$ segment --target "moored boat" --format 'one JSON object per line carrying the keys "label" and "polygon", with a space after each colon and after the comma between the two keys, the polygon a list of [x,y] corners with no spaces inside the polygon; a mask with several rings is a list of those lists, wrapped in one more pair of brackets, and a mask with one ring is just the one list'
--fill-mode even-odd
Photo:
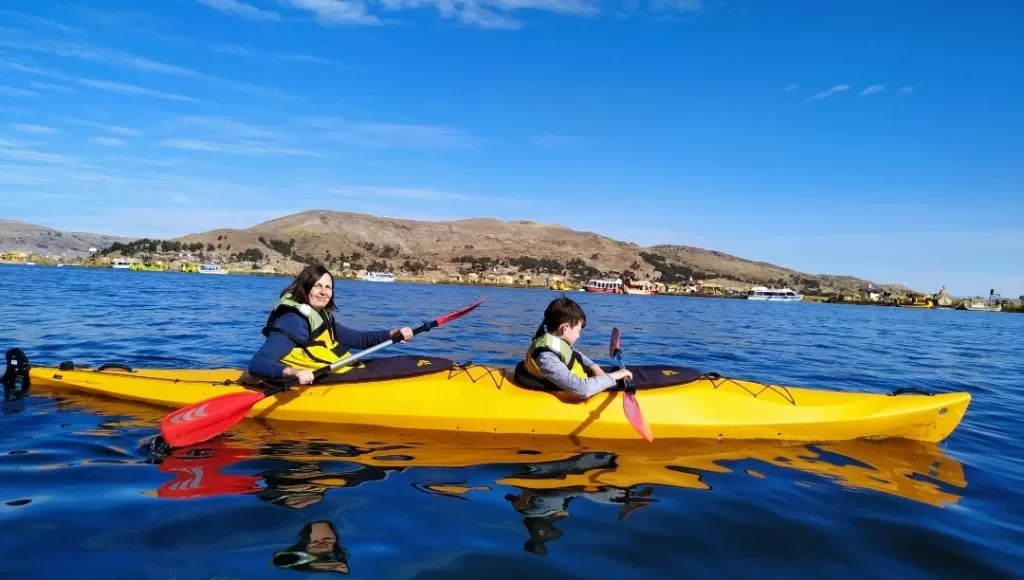
{"label": "moored boat", "polygon": [[622,293],[622,281],[619,279],[612,280],[604,279],[591,279],[584,285],[582,289],[587,292],[598,293]]}
{"label": "moored boat", "polygon": [[131,269],[131,263],[127,259],[123,258],[117,258],[112,262],[111,267],[113,269]]}
{"label": "moored boat", "polygon": [[227,274],[228,272],[222,269],[219,265],[215,264],[200,264],[198,270],[198,274]]}
{"label": "moored boat", "polygon": [[748,290],[746,299],[760,301],[785,302],[798,302],[802,300],[803,296],[788,288],[770,288],[763,286],[754,286]]}
{"label": "moored boat", "polygon": [[394,274],[390,272],[384,271],[386,272],[368,272],[364,275],[362,279],[369,282],[394,282],[395,278]]}

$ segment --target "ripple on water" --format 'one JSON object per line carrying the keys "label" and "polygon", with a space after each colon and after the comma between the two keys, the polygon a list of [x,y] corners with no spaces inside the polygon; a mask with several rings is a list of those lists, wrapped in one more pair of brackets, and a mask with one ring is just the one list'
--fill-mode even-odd
{"label": "ripple on water", "polygon": [[[37,395],[0,406],[0,519],[6,542],[0,577],[120,577],[119,566],[128,566],[135,578],[252,578],[272,575],[275,555],[302,547],[302,528],[338,534],[338,546],[319,562],[357,577],[521,578],[527,575],[592,578],[766,575],[795,577],[813,569],[817,576],[1011,577],[1024,563],[1019,546],[1024,516],[1021,403],[1024,341],[1021,316],[811,304],[767,305],[732,300],[618,297],[574,293],[589,315],[579,347],[599,362],[608,363],[607,340],[613,326],[622,329],[626,364],[679,364],[765,382],[880,392],[911,385],[938,391],[968,390],[975,397],[961,427],[939,447],[863,442],[794,446],[701,443],[581,447],[568,442],[472,440],[361,433],[352,429],[247,425],[195,457],[158,456],[146,444],[163,412],[110,401],[86,403]],[[258,347],[267,311],[288,279],[0,267],[0,288],[19,288],[44,282],[61,293],[60,305],[37,305],[29,293],[9,293],[0,307],[0,347],[22,346],[35,364],[121,362],[136,367],[241,367]],[[380,285],[338,281],[340,317],[356,329],[413,326],[488,295],[489,301],[472,315],[391,351],[427,353],[494,365],[515,364],[555,292],[406,284]],[[59,536],[61,558],[47,558]]]}

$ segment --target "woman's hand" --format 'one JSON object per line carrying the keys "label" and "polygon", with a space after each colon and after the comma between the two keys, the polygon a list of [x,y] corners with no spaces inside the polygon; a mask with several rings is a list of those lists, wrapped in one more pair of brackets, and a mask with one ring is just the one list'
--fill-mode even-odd
{"label": "woman's hand", "polygon": [[390,332],[390,336],[392,340],[397,340],[403,344],[408,340],[413,337],[413,330],[409,327],[404,327],[400,329],[392,329]]}
{"label": "woman's hand", "polygon": [[297,377],[299,384],[306,385],[312,384],[314,377],[313,371],[306,369],[296,369],[292,367],[286,367],[282,373],[284,377]]}

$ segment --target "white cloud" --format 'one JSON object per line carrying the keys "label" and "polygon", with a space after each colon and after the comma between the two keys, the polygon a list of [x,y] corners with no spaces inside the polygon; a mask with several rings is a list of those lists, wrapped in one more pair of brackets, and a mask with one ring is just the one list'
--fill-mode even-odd
{"label": "white cloud", "polygon": [[797,84],[791,84],[784,89],[787,93],[788,92],[799,89],[799,85]]}
{"label": "white cloud", "polygon": [[29,87],[41,90],[51,90],[66,93],[72,93],[77,92],[76,90],[71,88],[44,82],[33,81],[29,83]]}
{"label": "white cloud", "polygon": [[248,4],[243,3],[238,0],[196,0],[200,3],[225,13],[236,15],[250,20],[259,21],[277,21],[281,19],[280,14],[272,11],[264,10]]}
{"label": "white cloud", "polygon": [[244,143],[240,144],[224,143],[218,143],[195,139],[166,139],[158,142],[158,145],[179,149],[209,152],[216,152],[233,154],[257,156],[274,155],[283,155],[313,157],[324,157],[322,153],[309,150],[279,147],[272,145],[257,143]]}
{"label": "white cloud", "polygon": [[220,78],[183,67],[169,64],[125,52],[82,44],[76,44],[26,38],[2,38],[9,35],[0,35],[0,45],[19,50],[25,50],[100,63],[130,69],[195,79],[211,85],[249,93],[280,98],[294,99],[298,98],[274,89]]}
{"label": "white cloud", "polygon": [[40,93],[24,89],[4,85],[0,85],[0,96],[6,96],[18,98],[37,97],[41,97]]}
{"label": "white cloud", "polygon": [[0,10],[0,14],[11,17],[18,18],[24,21],[54,29],[64,33],[84,33],[83,29],[68,25],[31,14],[23,13],[11,10]]}
{"label": "white cloud", "polygon": [[158,91],[135,85],[123,83],[80,78],[76,81],[85,86],[113,93],[132,95],[140,95],[171,100],[180,101],[197,102],[197,99],[191,97]]}
{"label": "white cloud", "polygon": [[512,203],[521,203],[519,199],[494,196],[473,195],[453,192],[441,191],[428,188],[413,188],[343,185],[328,188],[327,192],[338,195],[368,199],[389,198],[412,200],[439,201],[469,201],[478,200],[501,201]]}
{"label": "white cloud", "polygon": [[811,97],[813,99],[821,99],[826,98],[839,93],[847,91],[850,89],[850,86],[846,84],[842,84],[840,85],[836,85],[825,91],[820,92]]}
{"label": "white cloud", "polygon": [[897,91],[901,94],[907,95],[912,93],[916,91],[915,87],[911,86],[903,86]]}
{"label": "white cloud", "polygon": [[380,19],[367,13],[365,3],[361,0],[284,0],[296,8],[312,12],[319,22],[326,24],[353,24],[370,25],[381,24]]}
{"label": "white cloud", "polygon": [[862,90],[859,94],[862,96],[866,96],[884,91],[884,85],[872,85]]}
{"label": "white cloud", "polygon": [[353,122],[336,118],[305,118],[303,124],[325,130],[327,138],[345,142],[363,147],[376,148],[390,147],[395,148],[426,149],[457,149],[476,148],[477,140],[452,126],[387,123]]}
{"label": "white cloud", "polygon": [[126,144],[124,140],[116,138],[110,137],[93,137],[89,140],[98,144],[106,146],[122,146]]}
{"label": "white cloud", "polygon": [[119,126],[100,123],[92,121],[69,118],[63,120],[65,123],[80,126],[103,130],[113,134],[128,136],[137,136],[142,135],[140,131],[135,129]]}
{"label": "white cloud", "polygon": [[12,130],[23,133],[38,135],[50,135],[58,132],[58,130],[52,127],[37,125],[16,123],[18,124],[11,124]]}
{"label": "white cloud", "polygon": [[36,161],[46,163],[69,165],[84,165],[86,160],[80,157],[62,154],[42,152],[12,141],[0,139],[0,157],[6,157],[26,161]]}
{"label": "white cloud", "polygon": [[281,136],[278,132],[264,127],[227,118],[204,116],[184,116],[170,123],[171,127],[190,126],[203,127],[212,130],[217,134],[235,137],[254,138],[267,138]]}

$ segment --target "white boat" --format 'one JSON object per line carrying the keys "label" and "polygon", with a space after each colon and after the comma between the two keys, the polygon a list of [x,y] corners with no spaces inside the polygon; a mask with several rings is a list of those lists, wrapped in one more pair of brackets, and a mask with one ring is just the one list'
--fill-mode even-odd
{"label": "white boat", "polygon": [[770,289],[763,286],[754,286],[748,292],[746,298],[750,300],[786,302],[798,302],[803,299],[803,295],[799,294],[788,288],[783,288],[779,289],[773,288]]}
{"label": "white boat", "polygon": [[612,280],[594,279],[590,279],[582,289],[587,292],[600,293],[621,293],[622,281],[619,279]]}
{"label": "white boat", "polygon": [[114,260],[110,268],[117,269],[130,269],[130,262],[126,259],[122,258],[118,258]]}
{"label": "white boat", "polygon": [[226,274],[229,273],[225,270],[221,269],[219,265],[215,264],[200,264],[198,271],[199,274]]}
{"label": "white boat", "polygon": [[652,283],[643,279],[642,281],[629,282],[628,284],[624,285],[624,290],[627,295],[643,295],[648,296],[657,294],[656,286]]}
{"label": "white boat", "polygon": [[361,278],[365,281],[374,282],[394,282],[395,278],[394,274],[387,272],[368,272]]}

